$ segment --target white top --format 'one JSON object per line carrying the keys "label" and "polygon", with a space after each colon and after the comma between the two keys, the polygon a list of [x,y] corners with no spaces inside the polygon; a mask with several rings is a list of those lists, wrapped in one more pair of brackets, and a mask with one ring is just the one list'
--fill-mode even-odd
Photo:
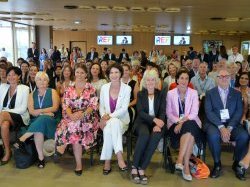
{"label": "white top", "polygon": [[149,115],[151,116],[155,116],[154,107],[154,96],[152,99],[149,97],[148,96],[149,104]]}
{"label": "white top", "polygon": [[235,55],[233,54],[228,57],[228,61],[229,63],[238,61],[241,62],[245,59],[243,58],[242,54],[238,53]]}

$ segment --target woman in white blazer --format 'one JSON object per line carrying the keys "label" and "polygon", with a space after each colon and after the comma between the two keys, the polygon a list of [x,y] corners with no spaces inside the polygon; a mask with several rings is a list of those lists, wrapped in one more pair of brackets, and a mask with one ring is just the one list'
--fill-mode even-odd
{"label": "woman in white blazer", "polygon": [[4,165],[7,164],[11,157],[11,152],[9,140],[9,130],[11,126],[14,130],[18,130],[22,126],[29,125],[29,114],[27,108],[28,99],[29,93],[29,87],[24,85],[19,84],[22,72],[21,72],[20,68],[16,67],[10,67],[7,71],[7,78],[8,84],[1,84],[0,87],[1,92],[0,97],[0,119],[1,135],[2,139],[5,149],[5,154],[1,161],[0,160],[0,165]]}
{"label": "woman in white blazer", "polygon": [[103,170],[103,175],[108,175],[111,171],[111,163],[110,163],[112,156],[113,149],[117,156],[118,162],[119,167],[121,171],[126,171],[127,167],[124,161],[122,154],[123,150],[122,141],[122,136],[124,132],[128,129],[128,125],[130,121],[128,110],[130,99],[131,87],[121,82],[121,78],[123,74],[123,69],[121,65],[115,63],[108,68],[107,72],[110,82],[102,86],[100,94],[100,114],[101,118],[100,123],[100,127],[103,131],[103,146],[100,160],[105,160],[105,164]]}

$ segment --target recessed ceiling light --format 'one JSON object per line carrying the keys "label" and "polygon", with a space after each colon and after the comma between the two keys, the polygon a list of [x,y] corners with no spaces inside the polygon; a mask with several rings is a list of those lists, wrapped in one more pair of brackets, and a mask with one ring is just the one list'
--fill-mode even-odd
{"label": "recessed ceiling light", "polygon": [[187,30],[186,33],[189,34],[192,32],[189,30]]}
{"label": "recessed ceiling light", "polygon": [[81,24],[83,22],[80,20],[76,20],[75,19],[74,24]]}
{"label": "recessed ceiling light", "polygon": [[189,26],[187,26],[187,30],[190,30],[192,28]]}

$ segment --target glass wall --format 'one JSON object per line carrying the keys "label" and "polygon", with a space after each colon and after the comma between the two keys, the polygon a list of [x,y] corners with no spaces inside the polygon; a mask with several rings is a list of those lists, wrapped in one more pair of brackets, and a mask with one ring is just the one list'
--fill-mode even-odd
{"label": "glass wall", "polygon": [[10,22],[2,21],[0,19],[0,57],[6,57],[9,61],[13,62],[14,60],[13,40],[12,24]]}
{"label": "glass wall", "polygon": [[[26,25],[22,24],[9,22],[1,20],[0,21],[0,56],[3,56],[3,54],[6,54],[7,59],[15,65],[18,58],[22,57],[22,58],[26,59],[27,57],[27,49],[31,46],[31,42],[35,42],[35,27],[33,26]],[[4,51],[2,48],[5,48],[5,53]]]}

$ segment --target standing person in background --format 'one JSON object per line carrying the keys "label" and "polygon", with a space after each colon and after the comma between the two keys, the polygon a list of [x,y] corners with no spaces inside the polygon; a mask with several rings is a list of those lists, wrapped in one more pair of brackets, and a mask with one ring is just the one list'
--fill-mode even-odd
{"label": "standing person in background", "polygon": [[159,67],[162,72],[165,68],[165,63],[167,59],[166,55],[164,54],[164,50],[162,49],[159,50],[158,59],[156,63]]}
{"label": "standing person in background", "polygon": [[209,51],[209,59],[208,68],[210,72],[213,66],[213,62],[218,62],[219,61],[218,56],[219,58],[219,52],[214,44],[212,44],[211,47],[211,51]]}
{"label": "standing person in background", "polygon": [[228,56],[226,48],[223,44],[222,46],[221,44],[218,58],[218,60],[221,60],[223,58],[227,60],[228,60]]}
{"label": "standing person in background", "polygon": [[91,46],[90,50],[91,51],[87,53],[86,57],[86,61],[91,60],[92,61],[96,58],[98,58],[99,54],[98,56],[98,52],[96,52],[96,48],[93,46]]}
{"label": "standing person in background", "polygon": [[39,58],[40,64],[40,68],[38,68],[42,71],[43,71],[44,65],[44,61],[48,59],[48,55],[45,48],[42,48]]}
{"label": "standing person in background", "polygon": [[239,50],[237,46],[235,45],[233,46],[232,47],[232,56],[231,54],[228,58],[228,62],[234,62],[235,63],[237,61],[242,62],[244,59],[242,55],[243,54],[241,54],[237,51]]}
{"label": "standing person in background", "polygon": [[116,57],[115,54],[113,54],[110,48],[108,50],[107,48],[107,53],[104,58],[105,60],[112,61],[116,61]]}
{"label": "standing person in background", "polygon": [[122,51],[119,56],[118,61],[120,64],[124,58],[125,60],[128,61],[129,61],[129,56],[125,49],[123,47]]}
{"label": "standing person in background", "polygon": [[198,55],[198,57],[202,63],[203,62],[209,63],[209,55],[206,53],[204,48],[202,48],[202,49]]}
{"label": "standing person in background", "polygon": [[77,63],[77,59],[81,57],[79,56],[77,47],[74,47],[72,50],[72,52],[70,56],[70,60],[72,69],[74,69],[75,64]]}
{"label": "standing person in background", "polygon": [[56,67],[56,63],[59,61],[60,63],[61,59],[61,54],[57,48],[57,46],[54,46],[54,51],[51,56],[51,60],[53,61],[53,66]]}
{"label": "standing person in background", "polygon": [[59,52],[61,53],[61,61],[62,61],[68,58],[68,53],[67,48],[66,50],[64,45],[63,43],[60,50],[59,48]]}
{"label": "standing person in background", "polygon": [[28,48],[27,54],[27,58],[32,58],[35,62],[38,67],[39,65],[39,51],[36,46],[36,43],[34,42],[32,42],[32,47],[30,48]]}
{"label": "standing person in background", "polygon": [[189,48],[188,55],[189,59],[193,60],[196,56],[197,58],[197,52],[193,50],[195,49],[191,46]]}

